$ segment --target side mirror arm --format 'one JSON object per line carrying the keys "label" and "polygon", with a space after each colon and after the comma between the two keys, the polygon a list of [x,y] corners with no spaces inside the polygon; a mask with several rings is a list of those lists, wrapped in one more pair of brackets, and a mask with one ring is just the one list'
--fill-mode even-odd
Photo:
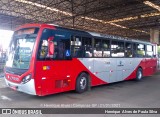
{"label": "side mirror arm", "polygon": [[48,54],[49,56],[54,54],[54,45],[53,41],[54,37],[49,37],[48,40]]}

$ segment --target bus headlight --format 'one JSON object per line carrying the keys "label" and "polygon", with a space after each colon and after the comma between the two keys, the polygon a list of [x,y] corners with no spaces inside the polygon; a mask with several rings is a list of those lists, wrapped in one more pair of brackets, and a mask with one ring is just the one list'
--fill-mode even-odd
{"label": "bus headlight", "polygon": [[22,81],[22,84],[24,84],[30,81],[31,79],[31,75],[30,74],[26,76],[25,76]]}

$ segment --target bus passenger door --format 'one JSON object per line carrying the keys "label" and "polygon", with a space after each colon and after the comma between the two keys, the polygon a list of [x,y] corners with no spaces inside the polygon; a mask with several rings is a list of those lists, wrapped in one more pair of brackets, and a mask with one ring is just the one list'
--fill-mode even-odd
{"label": "bus passenger door", "polygon": [[[41,95],[46,95],[55,93],[62,92],[69,89],[69,84],[68,80],[67,75],[69,69],[68,67],[71,60],[68,60],[70,59],[66,57],[66,53],[68,54],[67,56],[69,56],[70,52],[64,42],[66,41],[59,41],[59,42],[55,44],[55,52],[53,56],[53,58],[46,58],[40,61],[37,61],[36,64],[36,77],[40,80],[41,88]],[[69,40],[68,41],[69,43]],[[68,45],[69,47],[69,44]]]}
{"label": "bus passenger door", "polygon": [[[106,67],[108,71],[109,76],[108,77],[109,77],[109,83],[116,82],[116,77],[118,76],[116,74],[118,72],[116,71],[116,58],[109,58],[108,61],[105,61]],[[108,67],[108,68],[107,68]]]}
{"label": "bus passenger door", "polygon": [[53,41],[55,45],[53,59],[50,64],[52,70],[50,70],[50,73],[51,75],[48,81],[48,83],[46,83],[42,78],[42,87],[44,88],[43,91],[46,91],[46,84],[48,85],[49,83],[50,87],[48,87],[48,90],[50,90],[50,93],[56,93],[66,91],[70,89],[70,75],[68,75],[69,71],[71,70],[70,65],[71,60],[70,55],[70,43],[69,39],[58,39]]}
{"label": "bus passenger door", "polygon": [[124,58],[117,58],[117,70],[115,71],[117,71],[116,75],[117,73],[116,81],[122,81],[123,79],[123,72],[125,65],[125,63]]}
{"label": "bus passenger door", "polygon": [[[45,95],[57,93],[69,90],[70,87],[68,77],[70,76],[67,76],[68,70],[70,70],[68,67],[70,63],[71,60],[70,55],[70,41],[69,36],[63,35],[66,33],[59,34],[61,33],[57,32],[51,30],[51,33],[50,30],[49,29],[45,29],[44,32],[44,36],[43,33],[40,41],[40,45],[38,51],[36,66],[35,75],[37,82],[36,84],[38,88],[38,94],[41,95]],[[43,50],[45,47],[46,49],[44,53],[48,53],[48,47],[49,49],[47,42],[46,42],[49,37],[54,37],[54,39],[52,40],[54,44],[54,53],[53,55],[43,54]],[[48,33],[49,31],[50,33]]]}
{"label": "bus passenger door", "polygon": [[124,80],[129,77],[130,78],[133,76],[130,76],[134,70],[134,64],[133,63],[134,59],[132,58],[124,58],[124,66],[122,72],[123,72],[123,76],[122,80]]}

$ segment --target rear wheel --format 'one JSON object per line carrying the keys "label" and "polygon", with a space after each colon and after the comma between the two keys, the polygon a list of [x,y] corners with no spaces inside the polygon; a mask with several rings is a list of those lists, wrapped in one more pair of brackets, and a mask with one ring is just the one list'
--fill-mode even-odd
{"label": "rear wheel", "polygon": [[88,84],[88,75],[85,73],[81,73],[78,77],[76,83],[76,92],[81,93],[85,92],[87,90]]}
{"label": "rear wheel", "polygon": [[140,68],[138,68],[136,75],[136,80],[138,81],[142,79],[143,75],[142,69]]}

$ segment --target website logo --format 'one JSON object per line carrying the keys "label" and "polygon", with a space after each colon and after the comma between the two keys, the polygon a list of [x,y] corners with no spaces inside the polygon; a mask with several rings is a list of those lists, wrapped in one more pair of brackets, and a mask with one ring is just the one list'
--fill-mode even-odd
{"label": "website logo", "polygon": [[11,111],[11,109],[2,109],[2,114],[12,114]]}

